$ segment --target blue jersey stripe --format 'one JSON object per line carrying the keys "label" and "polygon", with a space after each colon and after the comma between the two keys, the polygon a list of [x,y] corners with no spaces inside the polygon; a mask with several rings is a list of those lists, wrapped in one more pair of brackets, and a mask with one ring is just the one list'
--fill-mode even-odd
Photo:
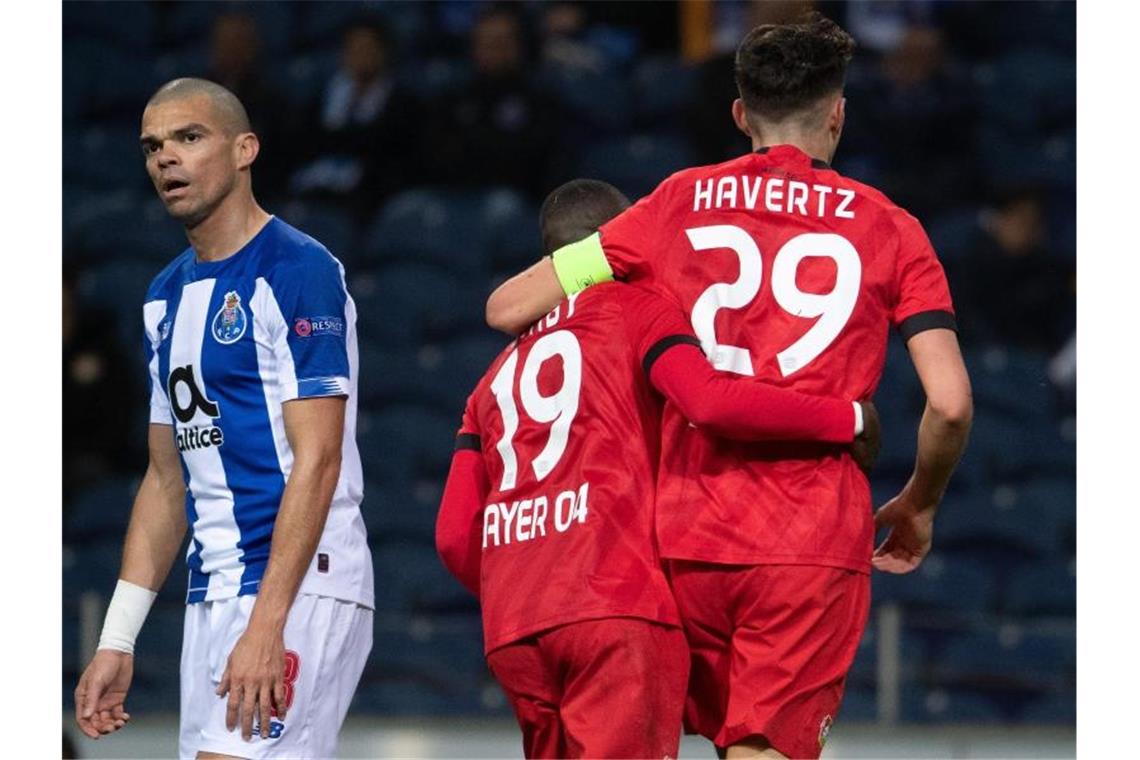
{"label": "blue jersey stripe", "polygon": [[[202,348],[202,362],[209,395],[220,405],[227,440],[219,449],[226,482],[233,495],[233,513],[239,532],[238,546],[243,567],[240,594],[255,593],[267,561],[276,515],[285,486],[285,478],[280,469],[254,340],[243,340],[227,345],[217,341],[208,329]],[[253,313],[253,280],[248,277],[219,277],[215,286],[210,314],[222,309],[226,293],[235,292],[239,295],[250,325],[247,330],[253,333],[252,321],[260,316]],[[210,382],[216,372],[224,372],[224,382]]]}

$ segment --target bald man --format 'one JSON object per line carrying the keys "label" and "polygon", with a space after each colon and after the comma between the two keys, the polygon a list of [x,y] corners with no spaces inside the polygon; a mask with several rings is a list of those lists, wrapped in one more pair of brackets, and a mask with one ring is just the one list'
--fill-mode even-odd
{"label": "bald man", "polygon": [[124,705],[132,678],[134,641],[190,527],[191,539],[186,557],[188,584],[181,669],[180,758],[334,757],[339,730],[371,647],[373,588],[371,560],[361,514],[362,474],[355,438],[358,370],[354,304],[345,287],[343,268],[322,244],[264,211],[254,199],[250,174],[260,146],[239,99],[213,81],[179,78],[157,90],[143,112],[140,143],[149,176],[169,213],[184,225],[190,245],[151,284],[143,309],[150,388],[149,464],[133,506],[119,576],[98,647],[75,692],[77,723],[93,739],[120,729],[131,719]]}

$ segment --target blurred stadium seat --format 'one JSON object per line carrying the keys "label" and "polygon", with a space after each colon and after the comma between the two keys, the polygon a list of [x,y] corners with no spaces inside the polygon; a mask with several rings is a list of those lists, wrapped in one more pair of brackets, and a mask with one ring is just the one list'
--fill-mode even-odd
{"label": "blurred stadium seat", "polygon": [[479,278],[463,278],[447,269],[408,262],[393,264],[376,271],[350,275],[349,290],[356,302],[358,314],[358,332],[361,339],[393,349],[451,337],[464,331],[483,329],[486,292],[477,285]]}
{"label": "blurred stadium seat", "polygon": [[85,542],[99,539],[120,540],[127,524],[134,498],[139,486],[139,478],[112,478],[86,489],[72,502],[63,533],[67,539]]}
{"label": "blurred stadium seat", "polygon": [[984,610],[991,606],[997,592],[993,578],[985,570],[969,560],[949,554],[936,553],[927,556],[916,571],[903,575],[874,572],[872,597],[877,603],[896,602],[909,609]]}
{"label": "blurred stadium seat", "polygon": [[1028,564],[1018,569],[1009,582],[1006,593],[1006,607],[1010,612],[1021,615],[1052,615],[1076,617],[1076,584],[1075,561],[1067,562],[1057,558],[1050,559]]}
{"label": "blurred stadium seat", "polygon": [[696,69],[692,66],[669,56],[657,56],[639,61],[632,74],[632,82],[636,125],[642,128],[652,127],[664,120],[670,120],[680,115],[691,101],[697,82]]}
{"label": "blurred stadium seat", "polygon": [[489,242],[487,232],[480,226],[482,193],[432,189],[416,189],[397,194],[386,203],[365,233],[363,252],[370,262],[412,261],[442,267],[457,274],[468,274],[482,270],[486,259]]}
{"label": "blurred stadium seat", "polygon": [[421,479],[442,483],[448,470],[455,436],[459,426],[461,410],[446,415],[435,409],[416,405],[393,405],[375,413],[362,413],[358,421],[358,441],[362,456],[365,476],[372,479],[413,481]]}
{"label": "blurred stadium seat", "polygon": [[640,134],[628,137],[619,137],[599,142],[587,149],[578,166],[578,176],[601,179],[615,185],[632,200],[637,200],[650,192],[663,180],[674,172],[692,165],[692,155],[687,143],[673,135]]}
{"label": "blurred stadium seat", "polygon": [[[408,613],[449,613],[459,611],[475,613],[479,603],[441,564],[433,542],[427,543],[392,537],[378,536],[374,542],[373,554],[376,583],[376,604],[378,610]],[[391,507],[407,509],[416,505],[398,504]]]}
{"label": "blurred stadium seat", "polygon": [[1032,492],[1027,494],[1021,485],[996,485],[957,498],[948,498],[944,508],[940,508],[936,522],[937,540],[940,546],[951,549],[993,546],[1030,556],[1047,556],[1060,549],[1059,530],[1060,516]]}
{"label": "blurred stadium seat", "polygon": [[1072,634],[1066,635],[1038,631],[1021,625],[1008,624],[993,630],[970,631],[950,639],[942,651],[935,672],[946,681],[972,685],[979,688],[987,686],[1008,689],[1042,690],[1062,683],[1075,666],[1075,638]]}
{"label": "blurred stadium seat", "polygon": [[348,272],[352,271],[355,264],[359,261],[360,253],[356,237],[355,223],[350,213],[336,204],[311,201],[292,201],[284,206],[278,215],[284,221],[301,230],[325,246],[342,264]]}
{"label": "blurred stadium seat", "polygon": [[999,721],[1000,715],[992,699],[983,693],[967,689],[925,688],[914,686],[903,690],[901,716],[903,720],[924,723],[993,723]]}

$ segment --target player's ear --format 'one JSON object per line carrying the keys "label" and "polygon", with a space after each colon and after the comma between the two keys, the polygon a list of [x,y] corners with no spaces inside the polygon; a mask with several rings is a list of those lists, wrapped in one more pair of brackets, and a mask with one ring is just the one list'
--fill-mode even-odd
{"label": "player's ear", "polygon": [[842,131],[845,120],[845,106],[846,98],[840,95],[831,108],[828,119],[829,131],[837,140]]}
{"label": "player's ear", "polygon": [[736,98],[732,105],[732,113],[733,119],[737,126],[744,134],[750,138],[754,137],[747,120],[747,113],[744,105],[742,99]]}
{"label": "player's ear", "polygon": [[235,158],[238,170],[247,168],[253,164],[259,154],[260,146],[257,136],[251,132],[239,134],[235,141]]}

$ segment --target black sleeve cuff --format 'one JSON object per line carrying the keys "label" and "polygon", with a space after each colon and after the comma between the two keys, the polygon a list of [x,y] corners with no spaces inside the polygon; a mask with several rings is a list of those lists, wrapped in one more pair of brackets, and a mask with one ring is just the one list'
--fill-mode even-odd
{"label": "black sleeve cuff", "polygon": [[908,340],[919,333],[932,329],[949,329],[957,332],[957,325],[955,316],[951,312],[940,310],[934,310],[916,313],[899,323],[898,329],[904,341]]}
{"label": "black sleeve cuff", "polygon": [[468,433],[463,433],[456,436],[454,451],[467,450],[481,451],[481,440],[479,435]]}
{"label": "black sleeve cuff", "polygon": [[654,344],[646,353],[642,362],[642,367],[647,377],[650,374],[651,368],[656,361],[665,351],[674,346],[683,344],[694,345],[699,349],[701,346],[700,342],[695,336],[689,335],[672,335],[661,339]]}

